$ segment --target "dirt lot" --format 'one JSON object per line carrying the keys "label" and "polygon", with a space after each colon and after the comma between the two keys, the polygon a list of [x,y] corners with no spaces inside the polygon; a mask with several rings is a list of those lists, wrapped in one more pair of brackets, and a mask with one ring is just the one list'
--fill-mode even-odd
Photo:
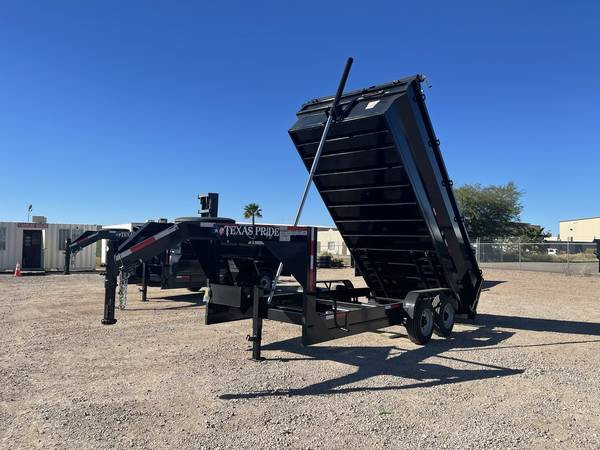
{"label": "dirt lot", "polygon": [[[118,312],[119,323],[111,327],[101,326],[103,279],[94,274],[23,277],[0,276],[0,385],[0,448],[62,447],[81,448],[143,447],[214,448],[252,447],[347,448],[353,447],[452,448],[510,447],[549,448],[600,448],[600,277],[569,277],[559,274],[488,270],[477,323],[457,325],[453,339],[436,338],[424,348],[410,343],[401,327],[350,337],[308,348],[299,346],[299,329],[291,325],[265,322],[265,363],[250,362],[246,336],[250,331],[250,321],[204,327],[204,307],[193,301],[199,297],[183,291],[150,290],[151,302],[141,304],[136,288],[130,285],[128,310]],[[332,270],[321,273],[319,278],[347,276],[349,271]]]}

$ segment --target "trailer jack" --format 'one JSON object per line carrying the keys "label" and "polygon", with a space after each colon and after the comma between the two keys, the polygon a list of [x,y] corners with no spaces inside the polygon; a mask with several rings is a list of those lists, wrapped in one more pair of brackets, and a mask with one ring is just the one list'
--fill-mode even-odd
{"label": "trailer jack", "polygon": [[261,346],[262,336],[263,320],[261,312],[264,306],[263,292],[256,285],[253,290],[253,303],[252,326],[253,335],[247,337],[248,341],[252,343],[252,359],[255,361],[264,361],[264,359],[261,355]]}
{"label": "trailer jack", "polygon": [[116,323],[115,314],[115,301],[118,271],[114,257],[116,244],[112,241],[108,241],[107,244],[106,270],[105,279],[105,293],[104,312],[104,316],[101,322],[104,325],[112,325]]}

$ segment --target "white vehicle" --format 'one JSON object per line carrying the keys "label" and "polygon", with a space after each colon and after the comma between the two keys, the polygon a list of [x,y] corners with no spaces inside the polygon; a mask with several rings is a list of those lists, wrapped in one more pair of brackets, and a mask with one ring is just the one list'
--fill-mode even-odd
{"label": "white vehicle", "polygon": [[558,249],[554,248],[550,248],[547,250],[548,254],[548,255],[557,256],[559,255]]}

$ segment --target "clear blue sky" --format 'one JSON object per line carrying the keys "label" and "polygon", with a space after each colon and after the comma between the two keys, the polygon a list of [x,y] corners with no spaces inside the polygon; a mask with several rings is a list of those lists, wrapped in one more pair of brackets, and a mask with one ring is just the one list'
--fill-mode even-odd
{"label": "clear blue sky", "polygon": [[[600,25],[600,3],[593,1],[550,2],[546,1],[301,2],[27,1],[2,1],[0,22],[0,220],[25,220],[27,204],[53,222],[84,223],[112,223],[196,214],[198,192],[220,192],[221,215],[240,219],[243,204],[256,201],[264,208],[264,222],[291,222],[306,175],[287,133],[300,104],[312,98],[333,93],[347,55],[355,58],[347,89],[364,87],[418,73],[429,75],[433,88],[426,91],[428,105],[449,171],[456,184],[479,182],[483,184],[514,182],[525,192],[523,220],[541,224],[556,233],[559,219],[600,215]],[[332,223],[318,196],[313,191],[303,217],[303,223],[326,224]]]}

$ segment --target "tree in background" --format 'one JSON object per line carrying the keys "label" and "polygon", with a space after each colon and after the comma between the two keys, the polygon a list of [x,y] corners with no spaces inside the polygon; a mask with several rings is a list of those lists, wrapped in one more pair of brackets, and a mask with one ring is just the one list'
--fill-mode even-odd
{"label": "tree in background", "polygon": [[479,184],[467,184],[455,189],[454,191],[460,211],[464,218],[467,231],[472,239],[480,238],[493,239],[509,236],[515,234],[515,223],[519,222],[522,206],[521,201],[522,193],[512,181],[504,185],[495,185],[483,186]]}
{"label": "tree in background", "polygon": [[251,218],[252,220],[252,225],[256,224],[255,223],[255,217],[261,218],[262,216],[262,210],[257,203],[248,203],[244,208],[244,212],[243,214],[245,219]]}
{"label": "tree in background", "polygon": [[512,233],[519,241],[524,242],[543,242],[547,238],[551,236],[551,232],[546,231],[543,226],[528,224],[530,223],[518,223],[514,225],[514,232]]}

